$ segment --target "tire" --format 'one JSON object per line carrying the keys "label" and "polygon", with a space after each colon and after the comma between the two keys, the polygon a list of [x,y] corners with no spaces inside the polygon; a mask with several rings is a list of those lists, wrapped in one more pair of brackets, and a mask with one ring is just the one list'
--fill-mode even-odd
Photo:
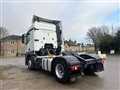
{"label": "tire", "polygon": [[68,81],[69,81],[70,77],[70,75],[67,69],[67,65],[64,60],[57,60],[54,64],[54,74],[56,78],[56,80],[62,83],[64,83]]}
{"label": "tire", "polygon": [[84,70],[84,74],[87,75],[94,75],[96,73],[93,71],[94,70],[89,67],[88,67]]}
{"label": "tire", "polygon": [[29,70],[35,70],[35,65],[33,61],[29,59],[28,62],[27,66]]}

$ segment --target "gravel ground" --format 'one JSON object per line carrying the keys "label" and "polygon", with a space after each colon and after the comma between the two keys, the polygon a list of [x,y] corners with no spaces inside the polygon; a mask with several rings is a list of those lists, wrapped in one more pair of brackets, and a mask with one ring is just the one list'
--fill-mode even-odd
{"label": "gravel ground", "polygon": [[0,90],[120,90],[120,56],[108,56],[107,60],[105,62],[105,71],[101,72],[96,74],[96,76],[84,76],[80,77],[76,83],[62,84],[57,82],[51,74],[47,72],[40,71],[32,71],[28,70],[24,64],[24,57],[10,58],[0,58]]}

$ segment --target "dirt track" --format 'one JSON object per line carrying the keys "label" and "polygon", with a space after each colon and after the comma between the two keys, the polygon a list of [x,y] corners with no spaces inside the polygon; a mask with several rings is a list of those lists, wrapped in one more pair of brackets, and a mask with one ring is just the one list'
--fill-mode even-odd
{"label": "dirt track", "polygon": [[40,71],[29,71],[24,64],[24,57],[14,58],[1,58],[0,61],[0,90],[120,90],[120,56],[109,56],[106,62],[105,63],[105,71],[100,73],[97,73],[97,76],[84,76],[80,77],[76,83],[68,84],[61,84],[56,81],[53,76],[48,73]]}

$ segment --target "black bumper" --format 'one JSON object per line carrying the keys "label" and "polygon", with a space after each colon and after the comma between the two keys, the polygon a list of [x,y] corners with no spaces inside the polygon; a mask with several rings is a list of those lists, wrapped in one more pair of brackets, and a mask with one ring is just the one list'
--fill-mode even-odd
{"label": "black bumper", "polygon": [[99,72],[104,71],[104,67],[102,63],[100,61],[99,63],[87,64],[84,65],[84,69],[88,69],[93,71],[94,72]]}

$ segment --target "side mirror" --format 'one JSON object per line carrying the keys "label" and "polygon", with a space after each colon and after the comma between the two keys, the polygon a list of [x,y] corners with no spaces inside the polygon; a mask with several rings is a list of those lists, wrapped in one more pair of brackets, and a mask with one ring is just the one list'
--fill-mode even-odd
{"label": "side mirror", "polygon": [[22,34],[22,43],[25,43],[25,34]]}

